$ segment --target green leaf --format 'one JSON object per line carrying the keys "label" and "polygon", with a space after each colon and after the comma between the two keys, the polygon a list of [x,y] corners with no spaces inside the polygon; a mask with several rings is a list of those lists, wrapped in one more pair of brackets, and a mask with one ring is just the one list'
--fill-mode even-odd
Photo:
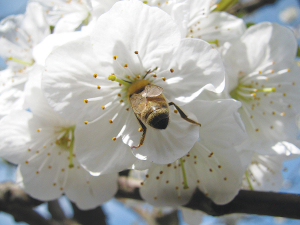
{"label": "green leaf", "polygon": [[217,2],[217,7],[212,11],[225,11],[238,2],[240,0],[221,0],[218,4]]}
{"label": "green leaf", "polygon": [[300,47],[298,45],[297,55],[295,56],[300,57]]}
{"label": "green leaf", "polygon": [[248,28],[253,25],[255,25],[255,23],[253,22],[249,22],[246,24],[247,28]]}

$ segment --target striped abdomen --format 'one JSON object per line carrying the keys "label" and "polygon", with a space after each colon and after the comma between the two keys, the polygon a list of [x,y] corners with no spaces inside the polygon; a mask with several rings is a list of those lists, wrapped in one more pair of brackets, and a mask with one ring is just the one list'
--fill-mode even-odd
{"label": "striped abdomen", "polygon": [[163,94],[158,95],[160,96],[152,97],[147,97],[147,104],[145,108],[140,115],[137,116],[143,121],[141,122],[143,122],[149,125],[154,128],[159,129],[166,129],[168,125],[169,121],[169,109],[168,104],[166,100],[163,95]]}

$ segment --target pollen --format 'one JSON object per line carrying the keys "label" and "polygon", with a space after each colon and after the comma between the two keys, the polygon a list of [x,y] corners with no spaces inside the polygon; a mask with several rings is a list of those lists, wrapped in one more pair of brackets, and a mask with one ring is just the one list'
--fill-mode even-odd
{"label": "pollen", "polygon": [[166,78],[164,77],[161,79],[164,81],[166,81]]}
{"label": "pollen", "polygon": [[173,67],[172,69],[171,67],[170,72],[173,73],[174,71]]}
{"label": "pollen", "polygon": [[116,60],[117,59],[117,55],[113,56],[113,59]]}
{"label": "pollen", "polygon": [[179,112],[177,110],[173,110],[175,111],[173,112],[177,114]]}
{"label": "pollen", "polygon": [[113,122],[110,118],[109,123],[113,123]]}
{"label": "pollen", "polygon": [[84,121],[84,122],[87,126],[88,122],[88,121]]}
{"label": "pollen", "polygon": [[155,74],[153,74],[152,77],[154,77],[154,78],[158,76]]}
{"label": "pollen", "polygon": [[138,54],[138,51],[133,52],[136,54]]}
{"label": "pollen", "polygon": [[113,137],[112,140],[115,141],[116,139],[116,137]]}
{"label": "pollen", "polygon": [[105,106],[100,107],[104,110],[105,108]]}
{"label": "pollen", "polygon": [[124,64],[124,67],[128,67],[128,64]]}
{"label": "pollen", "polygon": [[143,128],[139,128],[138,130],[139,132],[143,132]]}
{"label": "pollen", "polygon": [[97,78],[97,74],[96,73],[92,75],[94,76],[92,77]]}
{"label": "pollen", "polygon": [[40,132],[40,129],[35,130],[38,132]]}
{"label": "pollen", "polygon": [[85,101],[83,102],[88,103],[88,100],[86,99],[83,100]]}
{"label": "pollen", "polygon": [[97,84],[97,89],[101,89],[102,88],[98,85]]}

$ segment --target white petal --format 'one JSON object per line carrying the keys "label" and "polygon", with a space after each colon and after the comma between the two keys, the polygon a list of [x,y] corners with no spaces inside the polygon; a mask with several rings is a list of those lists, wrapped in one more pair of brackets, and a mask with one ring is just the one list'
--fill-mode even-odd
{"label": "white petal", "polygon": [[199,95],[204,88],[212,91],[219,92],[223,90],[225,76],[224,67],[220,55],[217,50],[213,49],[210,44],[204,41],[196,39],[182,39],[178,48],[171,57],[170,55],[165,55],[161,62],[161,68],[167,69],[169,70],[173,68],[174,72],[163,73],[163,75],[166,79],[166,82],[160,79],[153,82],[156,84],[164,88],[164,93],[167,99],[174,102],[174,99],[184,102],[189,102]]}
{"label": "white petal", "polygon": [[118,173],[107,174],[95,177],[90,175],[88,172],[83,169],[79,169],[73,168],[68,175],[68,180],[65,192],[68,197],[71,201],[75,202],[78,207],[83,210],[94,208],[102,204],[110,199],[114,196],[117,191],[118,187],[117,183]]}
{"label": "white petal", "polygon": [[[111,94],[112,90],[108,88],[115,83],[108,80],[104,72],[92,50],[89,38],[83,38],[57,48],[54,51],[48,58],[46,62],[46,68],[43,77],[42,83],[46,98],[53,109],[66,118],[76,121],[81,116],[87,114],[91,114],[93,119],[97,118],[102,106],[108,102],[112,101],[112,97],[106,97],[106,95]],[[91,103],[88,104],[84,103],[84,99],[89,98],[97,97],[102,95],[103,99],[103,102],[99,101],[95,104]],[[93,76],[96,72],[100,78],[95,79]],[[104,86],[106,88],[97,89],[97,85]],[[115,97],[117,98],[117,91]]]}
{"label": "white petal", "polygon": [[32,118],[32,114],[26,111],[16,111],[5,117],[1,120],[0,125],[0,137],[1,141],[0,146],[0,156],[12,162],[17,164],[26,161],[25,157],[30,139],[30,134],[28,131],[28,121]]}
{"label": "white petal", "polygon": [[[160,56],[167,52],[171,51],[174,47],[178,46],[181,36],[176,24],[168,14],[155,7],[150,7],[138,1],[124,1],[122,2],[117,2],[110,11],[100,17],[99,18],[94,32],[92,35],[92,41],[94,44],[94,49],[100,60],[112,63],[114,54],[120,58],[122,66],[129,61],[128,57],[121,59],[127,53],[132,53],[133,60],[138,66],[139,62],[138,59],[133,52],[138,51],[140,56],[146,69],[155,66],[154,62],[160,59]],[[127,62],[122,62],[127,60]]]}

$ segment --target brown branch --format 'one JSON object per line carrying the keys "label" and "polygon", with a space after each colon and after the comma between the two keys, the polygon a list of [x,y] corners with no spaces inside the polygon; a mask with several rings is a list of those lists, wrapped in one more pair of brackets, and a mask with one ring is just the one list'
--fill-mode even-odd
{"label": "brown branch", "polygon": [[49,221],[44,218],[33,210],[33,206],[34,207],[42,203],[42,202],[32,198],[28,195],[21,189],[17,186],[19,185],[9,182],[0,184],[0,211],[2,211],[11,214],[14,218],[16,222],[25,222],[31,225],[50,225]]}
{"label": "brown branch", "polygon": [[74,213],[74,219],[83,225],[106,225],[106,217],[101,207],[100,206],[90,210],[80,210],[73,202],[72,205]]}
{"label": "brown branch", "polygon": [[239,12],[247,13],[251,13],[260,8],[266,5],[270,4],[274,4],[277,0],[251,0],[253,1],[243,2],[239,2],[237,3],[229,9],[227,11],[232,14],[235,14]]}
{"label": "brown branch", "polygon": [[[220,216],[233,213],[241,213],[262,215],[283,217],[296,219],[300,219],[300,215],[299,211],[300,207],[300,195],[294,194],[290,194],[269,192],[249,191],[245,190],[241,190],[238,194],[230,203],[223,205],[217,205],[211,200],[198,190],[196,190],[190,202],[184,206],[193,209],[200,210],[210,215],[215,216]],[[120,188],[115,197],[120,198],[129,198],[138,200],[142,200],[139,192],[139,188],[136,187],[136,182],[132,182],[130,178],[127,178],[128,182],[124,182],[123,177],[121,182],[119,182]]]}

